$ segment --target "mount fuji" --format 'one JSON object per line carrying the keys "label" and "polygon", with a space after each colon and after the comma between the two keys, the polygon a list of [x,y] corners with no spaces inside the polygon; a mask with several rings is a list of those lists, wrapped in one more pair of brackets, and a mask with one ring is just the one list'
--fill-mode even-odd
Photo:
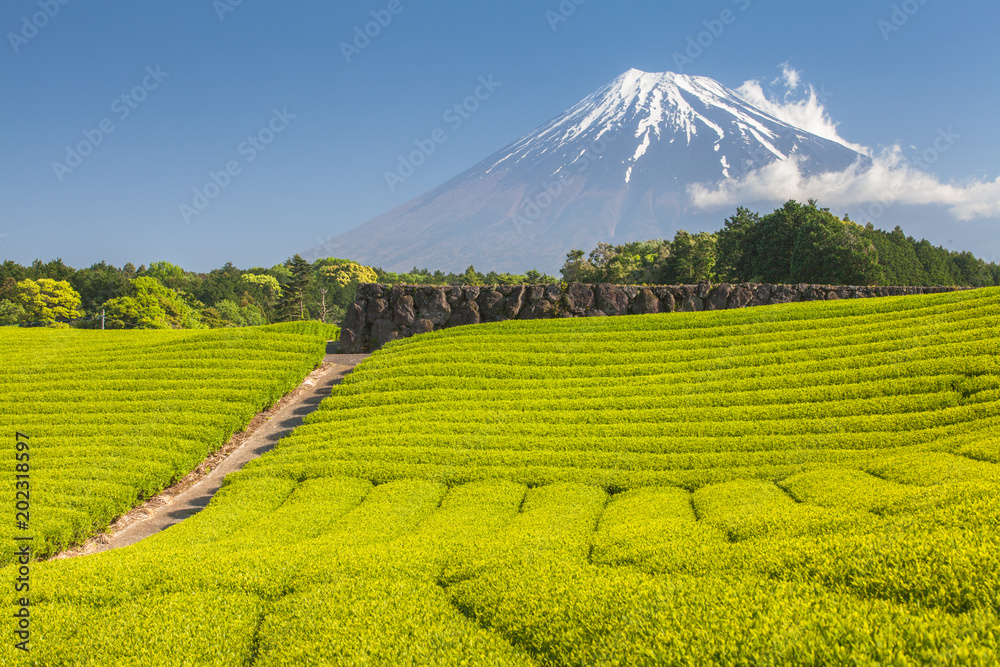
{"label": "mount fuji", "polygon": [[776,161],[796,160],[803,176],[844,170],[857,163],[870,164],[870,159],[852,148],[788,124],[747,102],[737,93],[710,78],[670,73],[649,73],[631,69],[552,120],[444,184],[303,254],[309,259],[334,255],[399,272],[415,266],[459,272],[471,264],[482,270],[522,272],[532,267],[555,274],[571,248],[591,249],[600,241],[615,243],[672,236],[677,229],[719,229],[725,214],[709,215],[691,206],[688,190],[694,184],[712,185],[743,177]]}

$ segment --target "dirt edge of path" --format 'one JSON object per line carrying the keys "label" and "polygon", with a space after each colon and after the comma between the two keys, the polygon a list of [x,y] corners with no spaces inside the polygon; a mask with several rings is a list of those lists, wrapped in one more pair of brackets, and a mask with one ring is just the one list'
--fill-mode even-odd
{"label": "dirt edge of path", "polygon": [[[337,384],[359,363],[370,355],[364,354],[351,355],[328,354],[320,366],[313,371],[294,389],[282,397],[268,409],[258,413],[253,417],[245,429],[232,435],[224,445],[206,458],[183,478],[119,517],[100,533],[96,533],[80,544],[67,548],[46,560],[64,559],[88,555],[126,546],[148,536],[145,532],[136,538],[120,544],[122,533],[152,519],[161,517],[166,509],[171,509],[177,499],[216,473],[219,485],[227,474],[235,470],[228,470],[219,475],[219,469],[246,445],[251,444],[259,430],[289,412],[289,406],[301,403],[298,399],[303,398],[305,394],[315,394],[325,389],[320,382],[329,374],[332,380],[326,384],[331,387]],[[158,532],[187,518],[179,517],[152,531]],[[248,461],[259,456],[262,452],[255,455],[242,456],[245,460],[238,463],[237,470]],[[292,432],[293,427],[279,430]],[[216,488],[209,493],[215,495]]]}

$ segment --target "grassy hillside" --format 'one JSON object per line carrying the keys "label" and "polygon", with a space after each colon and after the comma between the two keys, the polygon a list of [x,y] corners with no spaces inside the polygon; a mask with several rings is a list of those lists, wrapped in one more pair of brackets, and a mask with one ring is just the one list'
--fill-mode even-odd
{"label": "grassy hillside", "polygon": [[[323,359],[326,341],[336,330],[307,324],[287,324],[268,327],[206,331],[97,331],[0,328],[0,427],[5,477],[14,474],[15,431],[29,435],[26,465],[30,467],[30,525],[36,554],[46,556],[103,528],[142,498],[154,495],[174,480],[181,478],[249,422],[253,415],[293,388]],[[19,533],[11,518],[0,523],[0,563],[8,562],[13,551],[12,535]]]}
{"label": "grassy hillside", "polygon": [[361,366],[306,424],[281,444],[281,455],[255,462],[253,474],[303,479],[342,474],[382,481],[419,477],[451,484],[495,477],[533,485],[569,481],[600,485],[613,491],[645,484],[670,484],[693,490],[706,484],[748,478],[775,480],[832,465],[864,469],[919,447],[989,459],[992,453],[980,437],[998,424],[1000,291],[991,289],[955,294],[831,303],[826,302],[690,314],[501,324],[444,331],[393,345]]}
{"label": "grassy hillside", "polygon": [[206,510],[189,521],[123,551],[37,565],[33,659],[42,664],[324,665],[329,664],[633,665],[642,664],[994,664],[1000,647],[1000,438],[1000,289],[942,295],[788,305],[735,311],[581,320],[518,322],[454,329],[394,343],[365,362],[300,429],[229,482]]}

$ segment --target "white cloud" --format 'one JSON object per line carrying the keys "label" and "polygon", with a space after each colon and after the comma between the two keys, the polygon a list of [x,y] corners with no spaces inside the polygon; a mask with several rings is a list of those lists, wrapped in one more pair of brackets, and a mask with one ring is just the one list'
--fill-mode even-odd
{"label": "white cloud", "polygon": [[781,64],[782,73],[779,77],[772,81],[772,85],[783,82],[791,92],[799,88],[801,80],[800,72],[795,69],[787,62]]}
{"label": "white cloud", "polygon": [[[870,150],[842,139],[824,104],[827,94],[817,92],[814,86],[802,83],[801,74],[785,62],[781,74],[770,85],[781,85],[786,90],[779,96],[766,93],[759,80],[747,81],[737,90],[747,100],[783,121],[854,149],[870,157],[870,161],[861,159],[845,171],[804,175],[800,162],[794,158],[776,161],[737,179],[730,178],[715,184],[697,184],[688,189],[693,206],[704,209],[730,207],[751,202],[817,199],[821,205],[836,208],[857,207],[868,204],[941,205],[959,220],[1000,217],[1000,178],[994,181],[974,179],[963,183],[944,183],[924,169],[953,146],[960,136],[949,130],[939,130],[939,137],[923,152],[913,151],[918,157],[912,161],[904,160],[902,147],[896,145],[873,155]],[[806,96],[793,94],[801,89]]]}
{"label": "white cloud", "polygon": [[874,203],[884,204],[943,205],[958,220],[970,220],[976,218],[1000,217],[1000,178],[994,181],[973,181],[962,184],[941,182],[934,176],[917,168],[903,160],[900,147],[894,147],[872,158],[871,165],[863,165],[860,161],[844,171],[805,176],[797,159],[777,161],[751,173],[739,180],[729,179],[714,185],[697,184],[689,188],[692,203],[699,208],[729,207],[749,202],[817,199],[823,206],[839,208]]}
{"label": "white cloud", "polygon": [[[868,155],[869,149],[861,145],[850,142],[840,136],[837,130],[838,124],[832,120],[825,106],[826,99],[831,95],[824,90],[818,91],[810,84],[803,86],[800,73],[787,63],[782,63],[782,74],[771,82],[771,86],[779,85],[784,88],[783,94],[777,95],[771,91],[765,91],[760,80],[748,80],[735,90],[747,101],[782,121],[822,137],[839,143],[856,151]],[[796,94],[801,87],[805,95]]]}

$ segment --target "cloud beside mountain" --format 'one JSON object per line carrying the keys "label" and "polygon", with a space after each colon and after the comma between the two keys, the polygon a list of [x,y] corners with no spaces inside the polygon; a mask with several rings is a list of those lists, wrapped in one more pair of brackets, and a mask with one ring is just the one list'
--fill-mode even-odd
{"label": "cloud beside mountain", "polygon": [[962,137],[948,128],[940,128],[931,144],[923,150],[906,151],[899,145],[888,146],[876,152],[842,138],[825,105],[828,94],[801,82],[801,74],[786,63],[782,65],[782,73],[766,90],[760,80],[749,80],[735,90],[748,102],[785,122],[841,144],[872,158],[870,162],[857,162],[844,170],[810,174],[795,156],[766,165],[739,178],[691,185],[688,189],[693,207],[704,209],[730,208],[748,202],[815,198],[825,206],[839,209],[902,205],[942,205],[957,221],[1000,217],[1000,177],[994,181],[973,179],[965,182],[943,182],[927,170]]}

